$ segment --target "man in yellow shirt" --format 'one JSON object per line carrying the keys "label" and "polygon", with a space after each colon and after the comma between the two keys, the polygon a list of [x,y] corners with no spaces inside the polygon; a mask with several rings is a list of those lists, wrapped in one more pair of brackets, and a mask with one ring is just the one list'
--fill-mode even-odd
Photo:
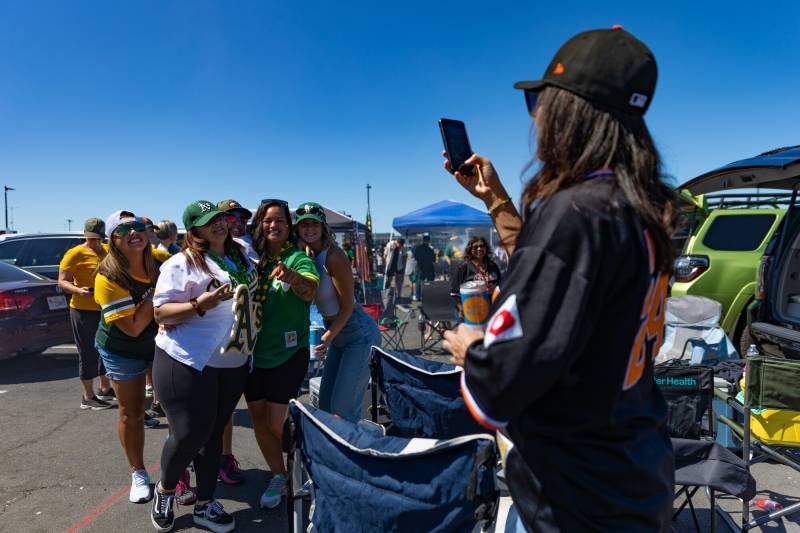
{"label": "man in yellow shirt", "polygon": [[[95,337],[100,319],[100,308],[94,300],[94,280],[96,267],[107,252],[107,246],[101,242],[105,235],[105,224],[100,218],[88,218],[84,228],[85,242],[68,250],[60,262],[58,284],[70,296],[70,319],[79,359],[79,374],[83,387],[83,395],[80,408],[86,410],[102,410],[113,406],[107,401],[115,398],[114,392],[106,376],[106,372],[95,346]],[[100,378],[100,390],[94,394],[93,383],[96,377]]]}

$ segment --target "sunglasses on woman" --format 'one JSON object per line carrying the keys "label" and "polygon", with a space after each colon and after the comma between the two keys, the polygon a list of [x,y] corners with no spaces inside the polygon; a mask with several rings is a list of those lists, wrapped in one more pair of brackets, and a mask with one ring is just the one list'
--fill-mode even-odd
{"label": "sunglasses on woman", "polygon": [[536,105],[538,97],[539,91],[527,90],[524,91],[524,94],[529,115],[532,117],[535,115]]}
{"label": "sunglasses on woman", "polygon": [[284,200],[276,199],[263,199],[261,202],[262,205],[267,204],[279,204],[279,205],[288,207],[288,202]]}
{"label": "sunglasses on woman", "polygon": [[130,232],[134,230],[139,233],[144,233],[146,230],[146,225],[142,222],[135,222],[124,224],[119,225],[114,231],[114,233],[120,236],[124,236],[129,234]]}
{"label": "sunglasses on woman", "polygon": [[305,214],[313,214],[325,218],[325,211],[320,207],[307,205],[296,209],[295,214],[298,217]]}

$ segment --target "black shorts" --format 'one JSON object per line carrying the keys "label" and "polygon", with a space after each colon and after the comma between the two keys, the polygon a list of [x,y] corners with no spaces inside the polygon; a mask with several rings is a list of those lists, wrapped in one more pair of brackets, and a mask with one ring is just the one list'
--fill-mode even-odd
{"label": "black shorts", "polygon": [[296,352],[283,364],[273,368],[259,368],[255,367],[249,376],[244,394],[247,402],[265,400],[272,403],[283,404],[288,404],[290,399],[296,398],[308,369],[310,357],[309,347],[303,347]]}

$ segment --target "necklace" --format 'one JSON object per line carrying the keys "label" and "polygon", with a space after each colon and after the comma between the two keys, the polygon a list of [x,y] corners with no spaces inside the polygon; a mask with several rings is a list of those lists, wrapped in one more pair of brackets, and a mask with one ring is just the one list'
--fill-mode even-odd
{"label": "necklace", "polygon": [[224,271],[230,276],[231,280],[236,281],[236,286],[241,285],[249,285],[249,276],[246,268],[242,261],[239,253],[235,253],[228,255],[228,256],[236,266],[235,270],[231,268],[227,262],[209,250],[207,253],[210,258]]}

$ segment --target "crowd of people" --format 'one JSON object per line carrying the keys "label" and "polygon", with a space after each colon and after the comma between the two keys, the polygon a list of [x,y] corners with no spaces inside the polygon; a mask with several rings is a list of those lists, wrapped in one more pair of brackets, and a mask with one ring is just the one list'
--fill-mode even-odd
{"label": "crowd of people", "polygon": [[[157,224],[128,210],[116,211],[105,219],[89,218],[84,227],[86,241],[66,252],[60,264],[59,285],[71,296],[70,317],[79,356],[79,375],[82,385],[81,410],[104,410],[116,403],[119,409],[118,435],[131,475],[130,502],[143,504],[152,500],[151,521],[157,531],[169,531],[174,524],[174,504],[193,505],[193,522],[218,533],[233,530],[236,521],[213,496],[218,479],[231,485],[244,482],[232,449],[232,412],[244,395],[258,445],[272,475],[259,501],[262,508],[276,508],[285,493],[286,470],[280,443],[289,400],[297,396],[308,367],[311,350],[326,360],[319,397],[320,407],[349,420],[357,421],[369,378],[367,359],[371,346],[381,344],[377,324],[355,303],[351,265],[346,251],[338,246],[326,222],[325,210],[319,203],[305,202],[292,211],[284,200],[264,200],[254,214],[233,199],[220,202],[196,201],[187,206],[181,218],[187,234],[178,248],[176,223],[165,219]],[[144,466],[145,427],[158,426],[158,415],[166,415],[170,434],[162,449],[160,479],[154,484]],[[318,345],[310,346],[309,313],[313,302],[323,317],[325,330]],[[190,464],[195,472],[196,488],[191,487]],[[146,409],[146,396],[153,395],[151,410]]]}
{"label": "crowd of people", "polygon": [[[445,165],[461,186],[485,203],[509,260],[504,273],[490,259],[487,240],[475,236],[464,246],[462,262],[451,273],[454,290],[467,280],[481,280],[496,290],[485,330],[462,324],[445,334],[444,347],[462,368],[461,393],[473,417],[487,428],[505,433],[514,444],[506,459],[506,480],[516,506],[506,531],[669,531],[674,482],[673,454],[665,426],[666,405],[653,380],[653,356],[662,336],[667,282],[671,267],[672,192],[662,181],[659,156],[643,118],[655,91],[657,69],[651,50],[629,33],[617,27],[580,33],[560,47],[541,80],[518,82],[536,132],[536,174],[526,185],[518,212],[489,159],[475,153],[458,169],[445,157]],[[288,204],[280,200],[264,200],[254,215],[230,199],[219,204],[195,201],[184,210],[185,241],[177,252],[171,223],[152,224],[126,210],[86,222],[86,242],[68,252],[61,265],[60,284],[72,296],[71,317],[79,354],[84,409],[103,409],[114,396],[119,404],[119,437],[132,474],[131,502],[153,501],[150,520],[159,532],[172,529],[174,504],[191,462],[196,472],[194,523],[219,532],[233,530],[234,520],[213,497],[224,449],[223,436],[237,401],[244,394],[260,449],[273,475],[261,498],[262,507],[276,507],[285,491],[286,469],[281,452],[281,434],[289,399],[296,396],[309,362],[310,348],[328,357],[320,391],[320,407],[355,421],[366,385],[368,347],[381,342],[375,325],[353,301],[353,281],[348,254],[333,243],[321,205],[309,201],[296,207],[294,226]],[[163,447],[160,478],[153,493],[143,461],[146,373],[152,365],[153,393],[165,410],[172,434]],[[401,290],[407,257],[401,237],[387,246],[385,257],[386,287]],[[433,276],[431,245],[425,238],[413,251],[417,281]],[[309,347],[309,305],[316,301],[326,328],[319,346]],[[457,241],[443,252],[448,263],[458,256]],[[100,391],[94,394],[94,378],[100,378]]]}

